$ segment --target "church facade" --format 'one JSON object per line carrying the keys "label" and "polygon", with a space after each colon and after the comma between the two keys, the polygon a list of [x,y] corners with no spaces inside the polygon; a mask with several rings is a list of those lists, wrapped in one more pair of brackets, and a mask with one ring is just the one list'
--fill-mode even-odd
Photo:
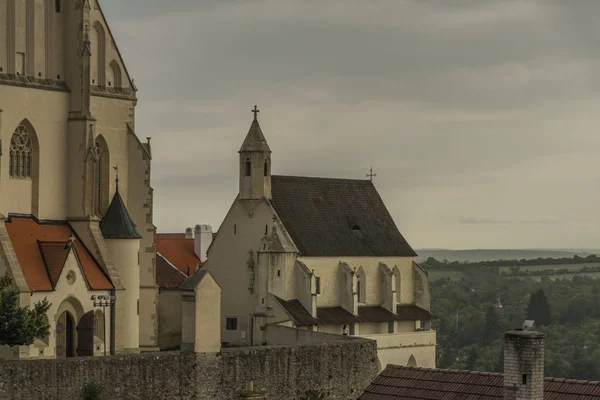
{"label": "church facade", "polygon": [[[17,349],[0,348],[0,358],[37,358],[103,354],[105,349],[115,353],[157,349],[157,289],[155,273],[155,229],[152,219],[152,189],[150,185],[151,151],[150,142],[141,142],[135,132],[136,89],[97,0],[0,0],[0,274],[10,273],[20,293],[21,306],[28,306],[45,297],[53,304],[47,315],[51,336],[28,347]],[[115,304],[104,308],[97,306],[99,300]]]}
{"label": "church facade", "polygon": [[428,275],[414,260],[416,255],[399,231],[371,181],[271,175],[272,153],[259,125],[255,110],[255,117],[239,152],[239,192],[208,250],[208,259],[201,269],[210,271],[222,289],[221,331],[223,346],[267,345],[278,341],[269,335],[269,325],[280,325],[325,333],[354,335],[377,340],[380,364],[435,366],[436,335],[431,326]]}

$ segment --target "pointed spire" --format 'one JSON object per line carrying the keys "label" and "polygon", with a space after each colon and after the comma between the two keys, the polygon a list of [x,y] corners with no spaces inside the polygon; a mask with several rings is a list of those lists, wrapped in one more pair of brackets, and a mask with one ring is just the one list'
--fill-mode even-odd
{"label": "pointed spire", "polygon": [[256,105],[253,110],[250,111],[254,113],[254,118],[250,128],[246,137],[239,152],[266,152],[270,153],[271,151],[263,134],[258,121],[257,115],[260,111]]}
{"label": "pointed spire", "polygon": [[107,211],[100,225],[101,231],[105,238],[120,239],[138,239],[142,238],[129,214],[125,205],[120,195],[118,187],[119,178],[118,177],[118,167],[115,165],[116,176],[115,180],[116,184],[116,191]]}

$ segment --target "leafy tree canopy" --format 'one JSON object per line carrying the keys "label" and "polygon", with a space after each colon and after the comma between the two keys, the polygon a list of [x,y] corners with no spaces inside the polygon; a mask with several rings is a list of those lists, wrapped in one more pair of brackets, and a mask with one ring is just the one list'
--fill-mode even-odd
{"label": "leafy tree canopy", "polygon": [[12,278],[7,275],[0,279],[0,344],[12,346],[31,345],[37,339],[41,339],[45,337],[49,334],[49,327],[46,323],[45,315],[51,304],[45,299],[42,301],[35,303],[32,308],[24,307],[19,307],[18,299],[19,293],[14,289]]}

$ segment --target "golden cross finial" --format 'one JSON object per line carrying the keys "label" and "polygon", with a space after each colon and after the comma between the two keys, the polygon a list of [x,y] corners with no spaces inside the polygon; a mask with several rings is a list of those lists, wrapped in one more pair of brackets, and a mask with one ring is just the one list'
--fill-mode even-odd
{"label": "golden cross finial", "polygon": [[256,105],[255,105],[253,110],[250,111],[254,113],[254,119],[257,120],[257,114],[261,111],[259,110],[258,109]]}

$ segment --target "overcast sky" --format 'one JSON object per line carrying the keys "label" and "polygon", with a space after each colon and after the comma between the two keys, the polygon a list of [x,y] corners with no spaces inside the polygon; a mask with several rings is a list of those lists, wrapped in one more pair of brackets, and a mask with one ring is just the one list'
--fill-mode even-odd
{"label": "overcast sky", "polygon": [[103,7],[129,70],[139,88],[135,130],[141,138],[152,136],[152,184],[155,190],[154,215],[159,232],[181,231],[200,222],[219,227],[237,192],[238,150],[251,124],[253,104],[260,106],[260,124],[273,152],[273,173],[363,179],[373,164],[376,186],[404,236],[414,248],[600,248],[600,23],[600,1],[594,0],[412,0],[125,0],[101,0]]}

